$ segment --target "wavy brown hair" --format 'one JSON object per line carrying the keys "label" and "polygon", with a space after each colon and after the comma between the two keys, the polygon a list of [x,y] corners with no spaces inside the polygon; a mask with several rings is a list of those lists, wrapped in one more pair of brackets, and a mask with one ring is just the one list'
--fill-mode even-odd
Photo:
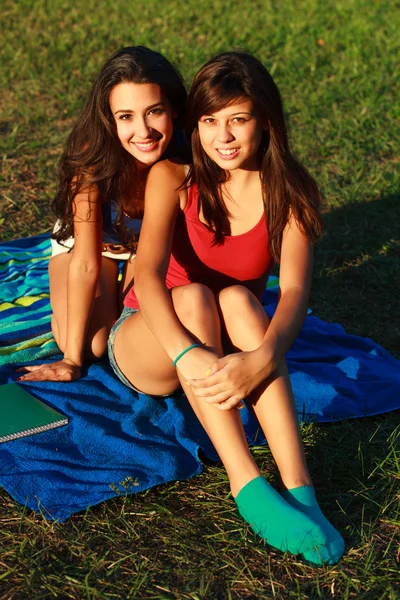
{"label": "wavy brown hair", "polygon": [[[169,147],[174,145],[174,138],[178,129],[183,127],[183,122],[187,96],[186,87],[182,78],[176,68],[162,55],[143,46],[134,46],[120,49],[106,62],[95,80],[83,109],[68,138],[65,152],[60,160],[58,189],[52,207],[61,224],[60,229],[52,235],[59,243],[73,235],[73,200],[79,192],[97,186],[104,205],[113,201],[117,202],[117,218],[115,224],[118,227],[122,242],[128,249],[135,250],[136,240],[127,228],[123,227],[123,208],[121,200],[134,185],[137,172],[135,159],[123,148],[117,135],[116,124],[109,105],[109,97],[112,89],[120,83],[130,82],[137,83],[153,83],[158,84],[177,116],[174,120],[174,135]],[[136,206],[136,214],[130,215],[137,218],[143,217],[143,206]],[[180,154],[176,142],[174,152]]]}
{"label": "wavy brown hair", "polygon": [[290,148],[287,126],[285,122],[282,101],[279,90],[268,71],[260,61],[247,52],[227,52],[217,56],[205,64],[196,75],[189,93],[187,111],[188,133],[192,143],[193,164],[188,176],[189,183],[197,183],[202,210],[205,220],[215,232],[214,243],[221,244],[224,238],[224,225],[230,215],[221,196],[221,186],[229,178],[229,173],[219,167],[204,151],[200,142],[198,122],[203,115],[210,115],[243,98],[249,98],[253,103],[255,111],[268,128],[263,134],[259,150],[259,164],[266,219],[272,256],[279,262],[283,231],[292,213],[304,234],[314,242],[322,236],[322,224],[319,212],[321,201],[321,196],[315,180],[294,156]]}

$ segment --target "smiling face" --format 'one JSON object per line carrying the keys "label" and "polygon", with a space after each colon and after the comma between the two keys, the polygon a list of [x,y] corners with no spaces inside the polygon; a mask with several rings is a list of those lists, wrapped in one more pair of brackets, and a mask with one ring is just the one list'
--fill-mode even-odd
{"label": "smiling face", "polygon": [[259,168],[258,150],[260,146],[263,132],[266,128],[255,113],[253,101],[248,98],[243,98],[210,115],[203,115],[198,122],[198,128],[201,145],[208,156],[224,170],[233,170],[238,169],[255,170]]}
{"label": "smiling face", "polygon": [[124,82],[116,85],[111,91],[109,99],[110,108],[115,120],[117,128],[117,134],[124,149],[136,159],[139,167],[150,166],[160,159],[171,139],[173,131],[173,112],[161,89],[157,84]]}

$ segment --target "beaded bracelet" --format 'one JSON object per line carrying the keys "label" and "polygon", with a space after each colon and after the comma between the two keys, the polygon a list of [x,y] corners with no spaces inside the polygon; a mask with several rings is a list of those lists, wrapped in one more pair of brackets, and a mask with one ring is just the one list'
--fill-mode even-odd
{"label": "beaded bracelet", "polygon": [[185,349],[175,358],[173,362],[173,366],[176,367],[178,361],[188,352],[192,349],[196,347],[201,347],[201,344],[195,343],[189,346]]}

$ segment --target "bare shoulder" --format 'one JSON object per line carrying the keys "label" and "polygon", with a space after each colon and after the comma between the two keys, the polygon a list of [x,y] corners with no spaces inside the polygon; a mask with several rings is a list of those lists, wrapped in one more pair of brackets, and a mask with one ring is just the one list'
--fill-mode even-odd
{"label": "bare shoulder", "polygon": [[177,189],[180,188],[186,176],[186,171],[185,164],[177,159],[167,159],[154,164],[150,170],[147,183],[151,185],[165,185],[169,188]]}

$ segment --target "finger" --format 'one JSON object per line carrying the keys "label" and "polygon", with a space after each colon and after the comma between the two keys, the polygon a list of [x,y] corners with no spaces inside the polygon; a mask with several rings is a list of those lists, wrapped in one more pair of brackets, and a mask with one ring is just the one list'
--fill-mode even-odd
{"label": "finger", "polygon": [[17,379],[17,381],[36,381],[51,380],[50,378],[45,376],[43,373],[39,372],[33,372],[22,376]]}
{"label": "finger", "polygon": [[193,391],[196,397],[210,398],[215,396],[224,392],[228,393],[230,395],[232,395],[232,390],[228,392],[226,384],[220,383],[213,386],[207,387],[193,388]]}
{"label": "finger", "polygon": [[226,373],[221,369],[216,373],[205,378],[197,379],[191,379],[187,382],[195,389],[200,389],[207,388],[211,387],[215,385],[222,384],[226,379]]}
{"label": "finger", "polygon": [[210,397],[204,397],[203,399],[206,403],[211,404],[219,404],[224,403],[229,400],[232,396],[232,392],[230,391],[224,391],[220,393]]}
{"label": "finger", "polygon": [[205,376],[208,377],[211,375],[213,375],[223,368],[225,363],[224,361],[224,357],[220,359],[219,359],[213,363],[212,364],[205,372]]}
{"label": "finger", "polygon": [[20,377],[17,381],[56,381],[63,380],[67,373],[60,373],[56,370],[47,368],[43,368],[40,370],[36,370]]}
{"label": "finger", "polygon": [[14,370],[17,372],[31,372],[36,371],[42,368],[44,366],[42,365],[36,365],[34,366],[26,366],[20,367],[17,369]]}
{"label": "finger", "polygon": [[239,409],[244,408],[244,404],[243,401],[236,396],[232,396],[227,400],[226,401],[216,405],[216,407],[220,410],[224,410]]}
{"label": "finger", "polygon": [[205,376],[208,377],[213,375],[225,368],[231,361],[232,357],[228,355],[220,358],[213,363],[212,364],[205,372]]}

